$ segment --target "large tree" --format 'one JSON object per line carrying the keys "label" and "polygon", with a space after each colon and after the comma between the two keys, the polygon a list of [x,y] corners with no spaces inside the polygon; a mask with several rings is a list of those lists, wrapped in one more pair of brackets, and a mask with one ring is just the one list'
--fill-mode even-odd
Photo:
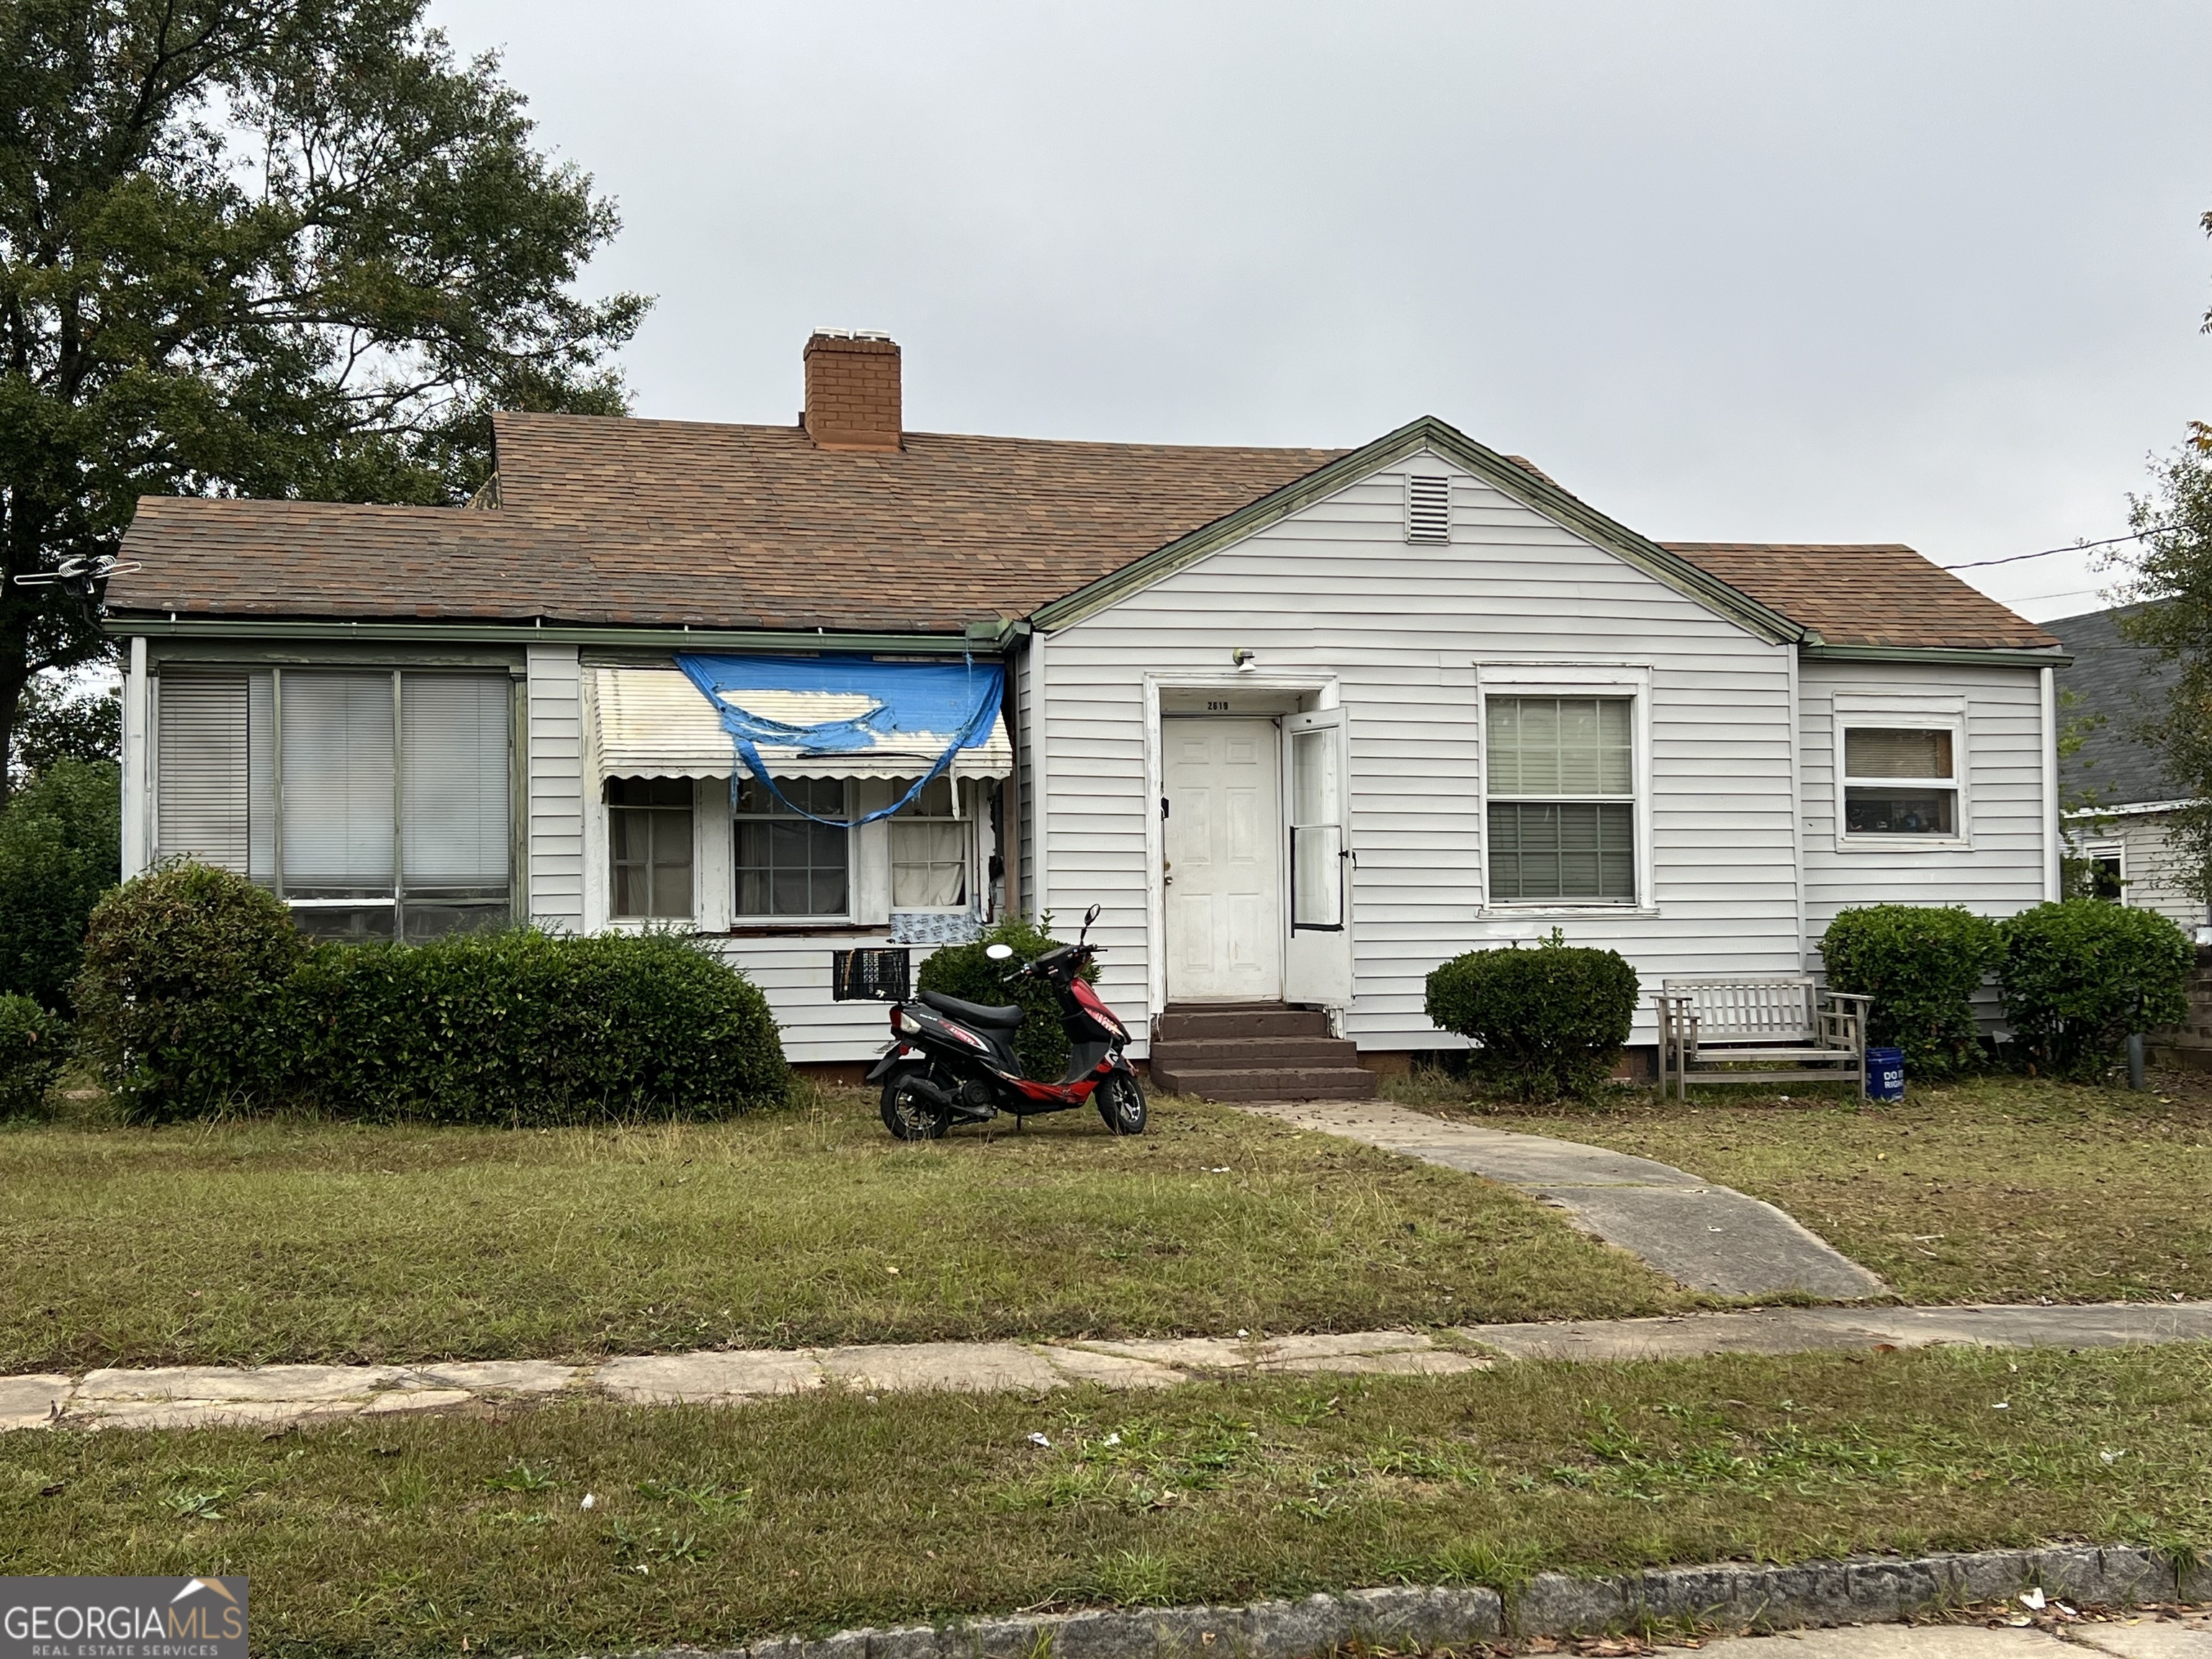
{"label": "large tree", "polygon": [[523,101],[489,56],[459,64],[418,0],[0,0],[0,799],[19,698],[32,675],[98,654],[97,597],[11,580],[74,557],[112,553],[141,494],[204,493],[428,503],[462,500],[483,480],[493,407],[623,412],[625,395],[607,356],[635,331],[647,301],[629,294],[592,302],[574,291],[581,265],[617,228],[615,211],[585,174],[535,149]]}
{"label": "large tree", "polygon": [[2167,854],[2174,884],[2196,898],[2212,904],[2212,456],[2192,442],[2153,464],[2153,490],[2132,500],[2130,522],[2140,540],[2120,596],[2140,605],[2120,621],[2124,633],[2154,648],[2179,670],[2167,698],[2138,727],[2160,755],[2172,798],[2187,802],[2170,815]]}

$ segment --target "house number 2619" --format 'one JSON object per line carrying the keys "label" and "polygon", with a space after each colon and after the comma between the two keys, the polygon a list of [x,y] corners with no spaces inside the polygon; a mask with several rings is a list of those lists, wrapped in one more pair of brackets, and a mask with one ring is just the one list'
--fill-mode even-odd
{"label": "house number 2619", "polygon": [[1207,712],[1226,712],[1231,709],[1230,702],[1209,700],[1206,704]]}

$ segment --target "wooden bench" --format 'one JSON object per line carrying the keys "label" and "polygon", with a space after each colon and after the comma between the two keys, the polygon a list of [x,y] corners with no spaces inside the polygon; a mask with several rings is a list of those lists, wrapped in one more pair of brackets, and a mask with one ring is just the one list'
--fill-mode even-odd
{"label": "wooden bench", "polygon": [[1658,996],[1662,1098],[1671,1085],[1684,1100],[1692,1079],[1707,1083],[1851,1082],[1865,1098],[1865,1029],[1869,997],[1826,990],[1809,974],[1665,978]]}

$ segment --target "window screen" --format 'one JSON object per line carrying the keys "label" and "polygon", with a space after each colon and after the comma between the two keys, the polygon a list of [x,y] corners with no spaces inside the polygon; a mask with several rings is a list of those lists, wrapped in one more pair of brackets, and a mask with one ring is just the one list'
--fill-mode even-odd
{"label": "window screen", "polygon": [[401,796],[404,886],[410,894],[440,892],[460,896],[505,890],[509,860],[511,784],[507,751],[513,689],[506,678],[455,675],[409,675],[403,678]]}
{"label": "window screen", "polygon": [[1850,728],[1845,734],[1847,775],[1856,778],[1950,779],[1953,775],[1953,736],[1948,730]]}
{"label": "window screen", "polygon": [[1489,890],[1492,901],[1633,902],[1636,896],[1633,706],[1629,698],[1498,696],[1487,699]]}
{"label": "window screen", "polygon": [[1844,829],[1851,835],[1948,837],[1960,834],[1957,788],[1945,786],[1956,777],[1954,734],[1949,729],[1850,727],[1844,732]]}
{"label": "window screen", "polygon": [[1329,930],[1343,926],[1343,828],[1338,773],[1338,733],[1328,728],[1295,732],[1291,737],[1291,826],[1292,928]]}
{"label": "window screen", "polygon": [[611,912],[617,918],[682,919],[693,915],[693,840],[695,784],[689,779],[611,779],[606,786],[611,866]]}
{"label": "window screen", "polygon": [[[794,813],[752,778],[739,783],[734,830],[737,913],[748,918],[845,915],[848,908],[848,830],[837,825],[819,823]],[[779,779],[780,789],[792,803],[821,817],[845,817],[845,785],[839,780]]]}

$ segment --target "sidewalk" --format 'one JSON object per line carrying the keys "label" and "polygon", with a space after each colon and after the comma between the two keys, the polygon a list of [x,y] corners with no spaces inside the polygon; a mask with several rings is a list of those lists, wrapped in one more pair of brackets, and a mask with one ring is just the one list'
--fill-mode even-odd
{"label": "sidewalk", "polygon": [[1565,1211],[1584,1231],[1632,1253],[1686,1285],[1724,1296],[1763,1297],[1799,1291],[1827,1300],[1847,1301],[1886,1294],[1883,1281],[1774,1206],[1659,1162],[1574,1142],[1486,1128],[1381,1101],[1240,1103],[1240,1109],[1309,1131],[1324,1133],[1498,1182]]}
{"label": "sidewalk", "polygon": [[1673,1317],[1285,1336],[892,1345],[819,1349],[727,1351],[615,1358],[580,1364],[541,1360],[474,1361],[374,1366],[302,1364],[100,1370],[79,1378],[56,1374],[0,1377],[0,1429],[281,1425],[334,1418],[441,1410],[482,1402],[593,1395],[626,1403],[730,1405],[836,1386],[863,1393],[939,1391],[1039,1393],[1088,1382],[1115,1389],[1171,1387],[1206,1377],[1312,1373],[1446,1376],[1486,1369],[1501,1361],[1608,1361],[1917,1347],[1933,1345],[2091,1347],[2212,1340],[2212,1302],[2018,1307],[1779,1308]]}

